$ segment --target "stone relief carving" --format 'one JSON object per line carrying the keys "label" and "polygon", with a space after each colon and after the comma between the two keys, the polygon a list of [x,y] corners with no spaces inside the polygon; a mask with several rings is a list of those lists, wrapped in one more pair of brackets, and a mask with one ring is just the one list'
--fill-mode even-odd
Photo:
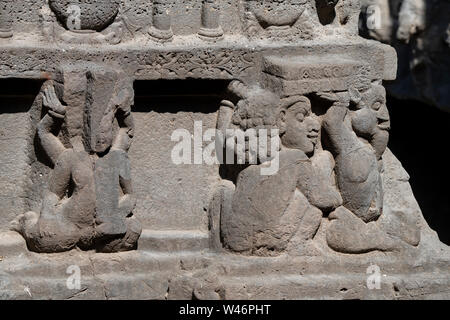
{"label": "stone relief carving", "polygon": [[220,10],[219,1],[215,0],[203,0],[202,4],[201,23],[201,27],[199,31],[199,35],[202,39],[209,40],[215,40],[220,39],[223,35],[223,31],[220,25]]}
{"label": "stone relief carving", "polygon": [[[133,136],[133,120],[131,112],[134,97],[132,82],[123,72],[103,66],[95,66],[86,71],[84,66],[77,70],[66,70],[64,83],[49,81],[44,84],[41,91],[42,105],[46,108],[47,112],[38,125],[37,133],[41,146],[53,164],[53,169],[49,182],[49,188],[45,191],[40,212],[26,212],[11,223],[12,229],[22,234],[30,250],[38,252],[57,252],[66,251],[76,247],[83,249],[95,249],[102,252],[111,252],[135,249],[141,232],[140,223],[132,214],[135,203],[131,184],[130,165],[127,153]],[[69,146],[65,145],[59,134],[63,125],[66,131],[65,138],[69,140]],[[69,103],[66,107],[61,101],[62,96]]]}
{"label": "stone relief carving", "polygon": [[[242,0],[222,1],[206,0],[52,1],[32,2],[40,11],[24,30],[14,27],[28,15],[19,10],[19,2],[0,1],[0,37],[13,37],[0,46],[0,75],[9,86],[10,77],[45,81],[31,108],[12,104],[0,112],[1,134],[1,148],[18,147],[21,158],[9,150],[0,153],[7,166],[0,166],[0,187],[7,177],[8,186],[0,188],[1,205],[0,242],[1,264],[0,291],[15,297],[29,281],[33,297],[64,298],[223,299],[408,297],[445,296],[449,286],[448,273],[449,251],[426,224],[408,182],[409,176],[387,147],[390,123],[382,80],[394,80],[397,58],[391,47],[357,37],[355,17],[359,15],[359,0]],[[259,154],[245,141],[237,146],[245,151],[242,163],[189,167],[188,163],[177,167],[170,159],[170,137],[174,130],[195,126],[198,118],[202,119],[202,129],[217,127],[219,146],[227,146],[215,151],[240,156],[227,143],[236,139],[225,130],[277,130],[267,143],[268,154]],[[382,291],[363,288],[369,263],[395,274],[383,283]],[[83,287],[80,292],[67,289],[59,284],[68,264],[83,267]],[[161,81],[154,87],[174,85],[167,92],[143,91],[160,79],[188,80],[194,94],[177,93],[177,81]],[[67,27],[67,4],[80,3],[82,19],[79,30]],[[143,94],[133,112],[136,119],[136,139],[132,112],[134,79]],[[280,166],[274,174],[260,174],[277,158]],[[20,119],[21,133],[12,133],[10,119]],[[23,18],[10,22],[12,12]],[[12,218],[12,232],[4,230]],[[136,175],[131,179],[131,158]],[[55,267],[51,275],[47,274],[50,265]],[[22,185],[15,189],[14,178]],[[12,202],[20,198],[20,208]]]}
{"label": "stone relief carving", "polygon": [[312,37],[313,30],[309,20],[309,12],[305,9],[309,8],[307,0],[292,0],[286,1],[272,0],[268,1],[252,0],[241,0],[244,13],[244,21],[246,33],[249,38],[265,38],[263,37],[274,38],[291,39],[300,38],[307,39]]}
{"label": "stone relief carving", "polygon": [[302,14],[305,8],[304,5],[307,0],[289,0],[285,1],[275,0],[270,1],[250,0],[245,0],[246,6],[249,13],[253,14],[256,19],[263,28],[276,27],[280,27],[285,28],[294,25],[298,20]]}
{"label": "stone relief carving", "polygon": [[[198,6],[200,11],[198,17],[186,19],[192,34],[176,34],[182,38],[197,33],[200,39],[207,41],[217,41],[225,38],[226,34],[237,35],[243,29],[249,40],[257,40],[266,39],[291,42],[301,39],[312,39],[323,35],[356,34],[359,11],[359,0],[324,1],[302,0],[267,0],[233,0],[236,2],[228,5],[216,0],[200,0]],[[138,30],[145,29],[145,36],[155,41],[164,43],[174,40],[174,31],[185,30],[186,26],[179,26],[179,21],[173,21],[174,16],[179,17],[184,9],[197,13],[197,5],[188,4],[184,7],[174,0],[167,1],[157,0],[146,2],[142,0],[116,0],[112,1],[100,0],[93,1],[81,0],[72,1],[64,0],[47,0],[40,8],[39,24],[46,40],[55,40],[59,43],[78,44],[115,45],[123,41],[135,39],[144,35]],[[241,24],[231,30],[220,25],[220,17],[230,13],[229,5],[239,6]],[[9,14],[11,5],[6,0],[2,2],[3,8],[0,12],[4,12],[2,31],[2,37],[10,36]]]}
{"label": "stone relief carving", "polygon": [[287,249],[300,252],[313,250],[310,244],[320,225],[323,211],[327,212],[343,203],[331,175],[334,167],[334,160],[330,153],[322,150],[316,152],[316,147],[320,142],[320,123],[317,117],[312,113],[310,100],[304,96],[293,96],[282,100],[270,91],[258,88],[245,88],[244,84],[232,82],[229,89],[236,94],[239,100],[236,105],[225,101],[220,109],[218,128],[229,128],[236,126],[243,130],[279,127],[280,132],[281,148],[279,156],[279,171],[271,176],[262,176],[259,167],[264,165],[264,159],[260,159],[259,164],[246,166],[238,175],[236,186],[225,185],[214,201],[222,201],[223,210],[220,215],[220,231],[225,247],[237,252],[261,255],[269,255],[278,254]]}
{"label": "stone relief carving", "polygon": [[13,36],[11,25],[12,15],[11,10],[10,1],[3,0],[1,1],[0,2],[0,38],[9,38]]}
{"label": "stone relief carving", "polygon": [[140,54],[137,58],[140,67],[137,73],[149,73],[154,74],[156,78],[179,78],[184,78],[197,76],[214,78],[219,77],[230,78],[237,75],[243,76],[250,68],[254,67],[254,63],[255,55],[249,52],[238,52],[230,50],[223,50],[220,52],[215,52],[211,50],[199,50],[198,53],[180,52],[146,53]]}
{"label": "stone relief carving", "polygon": [[158,41],[164,42],[171,41],[173,37],[173,33],[171,23],[172,23],[171,12],[171,8],[173,4],[171,1],[157,0],[153,0],[153,14],[152,25],[149,30],[149,33],[152,38]]}
{"label": "stone relief carving", "polygon": [[[69,0],[49,0],[49,6],[55,13],[58,19],[65,28],[70,29],[71,24],[79,23],[79,30],[89,30],[102,31],[113,22],[119,12],[120,0],[75,0],[77,1]],[[79,22],[77,19],[79,13]]]}
{"label": "stone relief carving", "polygon": [[[248,87],[238,82],[232,82],[229,91],[239,98],[236,103],[227,100],[223,102],[218,119],[218,129],[239,128],[244,131],[249,129],[278,128],[281,147],[279,154],[279,171],[270,177],[261,175],[260,168],[267,159],[260,160],[257,164],[227,165],[227,173],[232,173],[218,189],[211,203],[211,225],[215,248],[224,247],[234,252],[256,255],[277,255],[285,251],[295,254],[317,254],[321,245],[313,239],[324,219],[330,221],[324,225],[327,245],[335,251],[346,253],[363,253],[375,250],[384,251],[402,250],[409,245],[417,246],[420,240],[420,230],[415,216],[403,216],[402,227],[387,230],[380,217],[383,213],[382,158],[387,146],[390,125],[383,86],[375,83],[368,88],[359,90],[353,87],[341,92],[314,92],[308,96],[298,95],[281,99],[277,94],[257,87]],[[322,114],[312,111],[327,108]]]}
{"label": "stone relief carving", "polygon": [[83,43],[96,44],[116,44],[121,41],[122,31],[122,22],[119,18],[121,0],[116,0],[112,1],[104,0],[89,1],[83,0],[74,1],[54,0],[49,0],[48,4],[50,8],[42,7],[41,12],[44,32],[48,37],[65,42],[75,44]]}
{"label": "stone relief carving", "polygon": [[[383,165],[381,158],[385,151],[388,143],[390,125],[388,111],[386,105],[384,88],[380,85],[373,84],[369,89],[361,94],[354,89],[344,93],[333,94],[319,93],[320,96],[334,103],[324,116],[323,127],[326,133],[330,149],[335,157],[337,183],[343,199],[343,205],[328,216],[331,222],[327,231],[327,242],[335,251],[354,253],[367,252],[373,250],[387,251],[400,249],[402,245],[401,241],[390,236],[380,227],[377,221],[383,212],[383,193],[381,175]],[[411,244],[418,245],[419,238],[413,240]],[[348,110],[352,103],[355,111]]]}
{"label": "stone relief carving", "polygon": [[360,0],[315,0],[317,15],[319,19],[320,24],[325,25],[329,25],[333,28],[343,27],[348,30],[349,33],[356,34],[358,33],[358,26],[360,10]]}

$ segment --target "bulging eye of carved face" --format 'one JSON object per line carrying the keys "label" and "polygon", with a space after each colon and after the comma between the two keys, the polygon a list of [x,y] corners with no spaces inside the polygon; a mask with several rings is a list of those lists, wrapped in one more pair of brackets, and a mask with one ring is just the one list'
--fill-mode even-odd
{"label": "bulging eye of carved face", "polygon": [[282,110],[280,115],[283,128],[282,142],[285,147],[301,150],[310,156],[313,153],[319,138],[320,125],[319,121],[315,119],[311,112],[311,105],[309,100],[305,99],[293,105],[286,110]]}

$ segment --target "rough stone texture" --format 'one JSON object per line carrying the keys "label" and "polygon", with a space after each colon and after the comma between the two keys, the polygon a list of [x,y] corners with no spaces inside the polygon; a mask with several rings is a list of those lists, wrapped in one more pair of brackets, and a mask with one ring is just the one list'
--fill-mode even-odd
{"label": "rough stone texture", "polygon": [[[209,101],[192,101],[188,99],[167,102],[163,99],[146,100],[137,105],[133,113],[136,120],[136,135],[130,151],[130,159],[133,168],[142,168],[142,170],[133,170],[133,180],[134,188],[137,198],[136,214],[143,223],[144,228],[156,230],[160,229],[165,230],[175,229],[190,230],[207,230],[207,222],[208,218],[205,212],[208,207],[211,190],[219,181],[220,177],[216,166],[180,164],[175,166],[170,159],[172,149],[176,143],[171,141],[172,130],[185,129],[192,133],[194,132],[194,121],[203,121],[203,130],[215,127],[217,107]],[[197,112],[189,111],[195,108]],[[192,159],[194,145],[192,145]],[[202,109],[207,111],[201,113]]]}
{"label": "rough stone texture", "polygon": [[[361,299],[403,299],[450,298],[450,251],[426,224],[408,182],[409,176],[387,146],[390,124],[382,81],[395,79],[397,64],[394,48],[358,36],[359,3],[352,0],[330,1],[313,0],[269,1],[243,0],[221,1],[82,1],[82,31],[64,27],[64,1],[32,1],[0,1],[0,76],[7,84],[15,78],[40,80],[41,90],[28,100],[21,93],[1,95],[0,244],[0,299],[305,299],[310,298]],[[189,139],[200,128],[196,121],[202,121],[200,130],[216,129],[216,155],[229,154],[243,163],[176,164],[170,156],[178,143],[171,138],[175,129],[184,129]],[[259,153],[249,134],[257,131],[257,146],[263,146],[263,129],[278,130],[267,144],[269,152]],[[380,289],[369,289],[370,270],[379,270]],[[240,140],[228,128],[248,134],[248,140]],[[271,174],[261,174],[275,164],[280,166]],[[101,13],[93,18],[91,8]],[[72,281],[79,275],[79,287]],[[202,139],[202,148],[211,145]],[[195,154],[193,143],[187,148]]]}
{"label": "rough stone texture", "polygon": [[[389,93],[398,98],[419,100],[448,112],[450,111],[450,27],[450,5],[449,1],[419,0],[363,0],[362,5],[362,18],[361,31],[364,36],[391,44],[397,50],[399,57],[399,67],[397,81],[387,85]],[[379,12],[380,24],[378,28],[367,28],[367,16],[375,16],[374,11],[370,6],[376,6],[377,18]]]}
{"label": "rough stone texture", "polygon": [[119,11],[120,0],[104,0],[88,1],[84,0],[74,1],[67,1],[49,0],[49,6],[55,13],[59,21],[67,28],[72,20],[70,16],[74,13],[70,6],[78,6],[80,12],[76,12],[76,16],[79,16],[80,21],[78,30],[91,30],[100,31],[108,26],[115,18]]}
{"label": "rough stone texture", "polygon": [[[140,223],[131,215],[136,201],[132,193],[130,165],[127,153],[130,146],[134,128],[131,109],[133,90],[123,73],[104,66],[94,65],[69,67],[69,74],[77,80],[72,83],[48,81],[44,84],[38,98],[46,113],[37,126],[37,140],[53,166],[47,190],[43,192],[42,205],[39,212],[28,211],[18,215],[11,223],[11,229],[21,233],[24,237],[30,250],[41,252],[58,252],[70,250],[76,246],[87,249],[95,245],[99,251],[118,251],[134,249],[141,231]],[[58,94],[72,103],[66,106],[61,103]],[[65,77],[65,67],[61,68],[61,76]],[[72,85],[79,90],[66,90]],[[72,109],[72,105],[75,110],[66,114],[67,109]],[[83,113],[83,118],[76,114]],[[113,126],[116,120],[117,127]]]}
{"label": "rough stone texture", "polygon": [[0,131],[0,147],[1,151],[0,156],[0,183],[1,187],[0,206],[0,210],[2,213],[0,217],[0,230],[8,230],[8,220],[10,221],[16,216],[26,211],[27,205],[27,190],[31,180],[29,176],[30,171],[29,166],[30,162],[30,155],[32,147],[32,128],[31,121],[26,104],[28,99],[21,99],[21,105],[11,105],[19,102],[15,99],[2,98],[2,108],[14,112],[0,112],[0,120],[2,124]]}

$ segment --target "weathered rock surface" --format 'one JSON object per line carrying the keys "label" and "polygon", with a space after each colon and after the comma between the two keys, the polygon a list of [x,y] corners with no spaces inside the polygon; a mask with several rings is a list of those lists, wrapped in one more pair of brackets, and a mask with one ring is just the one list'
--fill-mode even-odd
{"label": "weathered rock surface", "polygon": [[[362,5],[363,18],[361,22],[362,34],[367,37],[391,44],[397,51],[399,58],[399,66],[397,79],[392,83],[386,85],[389,93],[397,98],[419,100],[448,112],[450,111],[450,3],[446,1],[424,0],[363,0]],[[379,25],[375,25],[375,19],[379,20]]]}
{"label": "weathered rock surface", "polygon": [[[403,299],[450,298],[450,251],[427,225],[411,190],[408,174],[387,147],[390,125],[383,80],[394,80],[397,68],[396,51],[390,46],[358,37],[359,1],[272,0],[136,1],[70,1],[80,16],[66,16],[68,1],[0,1],[0,77],[5,86],[0,93],[0,299],[268,299],[330,298],[335,299]],[[32,93],[21,79],[34,79],[37,89]]]}

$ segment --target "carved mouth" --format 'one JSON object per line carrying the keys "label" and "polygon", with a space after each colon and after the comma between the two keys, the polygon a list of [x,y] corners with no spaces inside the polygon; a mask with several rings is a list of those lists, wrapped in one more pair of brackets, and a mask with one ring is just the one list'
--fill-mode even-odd
{"label": "carved mouth", "polygon": [[389,131],[391,128],[389,123],[385,123],[387,124],[382,124],[378,125],[378,128],[381,130]]}
{"label": "carved mouth", "polygon": [[311,134],[310,132],[307,136],[309,140],[310,139],[314,144],[317,142],[318,137],[318,133],[313,132]]}

